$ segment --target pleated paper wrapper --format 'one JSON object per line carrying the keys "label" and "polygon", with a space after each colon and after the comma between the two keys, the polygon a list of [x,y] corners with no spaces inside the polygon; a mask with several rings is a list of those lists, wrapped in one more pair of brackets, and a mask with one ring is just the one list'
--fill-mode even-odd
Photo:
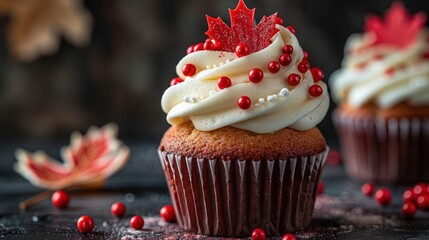
{"label": "pleated paper wrapper", "polygon": [[325,151],[319,154],[311,156],[281,160],[242,161],[238,160],[214,160],[186,157],[158,150],[179,224],[188,231],[215,236],[241,237],[250,236],[253,228],[263,228],[269,236],[282,234],[304,229],[310,224],[314,207],[318,183],[329,147]]}
{"label": "pleated paper wrapper", "polygon": [[356,119],[338,111],[333,112],[333,120],[339,136],[342,150],[343,158],[347,172],[354,179],[365,182],[394,183],[400,184],[411,183],[416,183],[422,181],[429,181],[429,118],[393,118],[387,119],[367,117]]}

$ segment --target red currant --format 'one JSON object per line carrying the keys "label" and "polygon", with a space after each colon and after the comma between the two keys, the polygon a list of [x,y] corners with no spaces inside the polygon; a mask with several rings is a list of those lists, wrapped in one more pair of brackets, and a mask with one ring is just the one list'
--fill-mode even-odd
{"label": "red currant", "polygon": [[240,43],[236,46],[235,51],[235,52],[238,57],[242,57],[250,54],[250,50],[248,46],[247,45],[243,43]]}
{"label": "red currant", "polygon": [[248,74],[249,80],[254,83],[258,83],[261,82],[264,76],[263,72],[262,70],[258,68],[255,68],[251,70]]}
{"label": "red currant", "polygon": [[368,196],[372,196],[374,193],[375,189],[375,185],[372,183],[366,183],[362,185],[361,190],[364,195]]}
{"label": "red currant", "polygon": [[417,205],[420,209],[427,210],[429,210],[429,194],[427,193],[423,193],[423,194],[417,197],[417,202],[416,200]]}
{"label": "red currant", "polygon": [[308,71],[310,67],[310,64],[306,61],[305,60],[301,62],[298,65],[298,70],[302,73],[304,73]]}
{"label": "red currant", "polygon": [[251,235],[251,239],[254,240],[265,240],[266,238],[266,233],[263,229],[259,228],[257,228],[253,230]]}
{"label": "red currant", "polygon": [[272,73],[277,73],[280,69],[280,64],[278,62],[274,61],[273,61],[269,63],[268,66],[268,70]]}
{"label": "red currant", "polygon": [[284,55],[280,56],[279,61],[280,64],[284,66],[286,66],[290,64],[292,60],[291,56],[288,54],[282,54]]}
{"label": "red currant", "polygon": [[176,221],[176,217],[175,212],[173,206],[169,205],[165,205],[165,206],[161,208],[160,212],[160,216],[166,221],[168,222],[172,222]]}
{"label": "red currant", "polygon": [[314,85],[310,86],[309,90],[309,94],[313,97],[318,97],[322,95],[323,94],[323,90],[322,87],[316,84],[312,84]]}
{"label": "red currant", "polygon": [[406,189],[408,190],[404,191],[403,196],[403,200],[406,201],[410,201],[415,203],[417,199],[417,197],[414,193],[412,188],[410,189]]}
{"label": "red currant", "polygon": [[288,26],[286,27],[292,34],[296,35],[296,31],[294,27],[292,26]]}
{"label": "red currant", "polygon": [[323,79],[324,77],[324,75],[321,69],[317,67],[313,67],[312,69],[311,67],[311,71],[313,78],[314,82],[317,82]]}
{"label": "red currant", "polygon": [[427,188],[426,184],[422,183],[418,183],[420,184],[416,184],[413,188],[413,193],[417,196],[422,195],[420,194],[426,193]]}
{"label": "red currant", "polygon": [[137,216],[133,216],[130,220],[130,226],[136,230],[139,230],[143,228],[144,224],[144,220],[141,216],[135,215]]}
{"label": "red currant", "polygon": [[317,191],[317,195],[321,195],[324,191],[325,187],[325,184],[322,182],[321,181],[318,185]]}
{"label": "red currant", "polygon": [[416,213],[416,207],[414,203],[409,201],[408,201],[404,203],[402,207],[402,212],[405,217],[413,217]]}
{"label": "red currant", "polygon": [[61,209],[63,209],[67,208],[70,200],[68,193],[62,190],[58,191],[55,191],[52,196],[51,199],[52,204],[58,208]]}
{"label": "red currant", "polygon": [[283,235],[281,240],[296,240],[296,239],[295,235],[291,234],[292,233],[288,233]]}
{"label": "red currant", "polygon": [[194,45],[190,45],[187,49],[186,53],[187,51],[187,54],[189,54],[193,52],[194,52],[193,48],[194,50]]}
{"label": "red currant", "polygon": [[386,206],[390,204],[392,200],[392,195],[389,189],[385,188],[380,188],[382,189],[377,190],[375,194],[375,198],[378,203],[383,206]]}
{"label": "red currant", "polygon": [[309,56],[308,52],[303,50],[303,60],[307,60]]}
{"label": "red currant", "polygon": [[183,67],[182,71],[184,75],[190,77],[188,76],[192,76],[196,73],[196,69],[195,65],[191,64],[187,64]]}
{"label": "red currant", "polygon": [[217,85],[219,89],[224,89],[230,87],[232,83],[231,82],[230,78],[226,77],[227,76],[223,76],[219,78],[217,82]]}
{"label": "red currant", "polygon": [[195,45],[194,46],[193,50],[194,52],[204,50],[204,44],[203,43],[199,43]]}
{"label": "red currant", "polygon": [[94,227],[94,223],[93,218],[87,215],[82,215],[77,221],[77,226],[78,230],[82,233],[87,233],[92,231]]}
{"label": "red currant", "polygon": [[111,207],[111,213],[116,216],[119,217],[120,217],[124,216],[126,211],[126,207],[123,203],[119,202],[114,203]]}
{"label": "red currant", "polygon": [[283,19],[279,17],[276,17],[275,23],[281,25],[285,24],[284,23]]}
{"label": "red currant", "polygon": [[174,78],[173,78],[170,83],[170,86],[173,86],[178,84],[184,82],[184,80],[178,77]]}
{"label": "red currant", "polygon": [[204,48],[204,50],[212,50],[214,49],[214,45],[212,41],[210,40],[208,41],[206,41],[203,46]]}
{"label": "red currant", "polygon": [[237,104],[241,109],[245,110],[250,108],[251,104],[251,99],[249,97],[245,96],[242,96],[238,99]]}
{"label": "red currant", "polygon": [[282,52],[286,54],[292,54],[294,50],[293,46],[291,45],[286,45],[282,48]]}
{"label": "red currant", "polygon": [[300,83],[301,79],[301,76],[297,74],[293,73],[288,76],[287,81],[290,86],[296,86]]}

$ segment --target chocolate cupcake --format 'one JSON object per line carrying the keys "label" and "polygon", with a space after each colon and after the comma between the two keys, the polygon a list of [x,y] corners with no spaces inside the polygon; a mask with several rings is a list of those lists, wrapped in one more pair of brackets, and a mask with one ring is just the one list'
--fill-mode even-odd
{"label": "chocolate cupcake", "polygon": [[310,224],[319,179],[328,149],[320,132],[315,126],[324,118],[329,105],[329,98],[325,84],[321,80],[323,74],[319,68],[309,69],[309,64],[293,32],[293,28],[280,25],[283,21],[275,14],[265,18],[255,27],[253,18],[254,10],[249,10],[241,0],[236,9],[231,11],[232,28],[228,27],[218,18],[207,17],[209,28],[207,41],[190,47],[187,55],[177,65],[178,78],[172,80],[171,87],[166,90],[162,98],[162,108],[167,114],[167,121],[173,126],[165,133],[160,145],[159,152],[179,225],[187,230],[213,236],[241,237],[249,236],[254,228],[263,228],[268,235],[278,235],[288,232],[302,230]]}
{"label": "chocolate cupcake", "polygon": [[357,180],[385,183],[409,183],[429,180],[427,173],[429,169],[429,102],[429,88],[428,33],[423,28],[426,17],[421,13],[410,17],[400,2],[393,4],[383,20],[377,17],[371,17],[367,19],[365,33],[352,35],[347,42],[343,67],[332,75],[331,82],[334,97],[339,105],[333,115],[334,121],[341,141],[343,158],[347,170],[351,177]]}

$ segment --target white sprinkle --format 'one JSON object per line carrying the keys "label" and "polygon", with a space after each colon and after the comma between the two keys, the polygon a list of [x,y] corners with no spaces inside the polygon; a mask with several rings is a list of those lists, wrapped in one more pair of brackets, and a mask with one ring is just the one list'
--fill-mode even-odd
{"label": "white sprinkle", "polygon": [[278,95],[281,96],[285,97],[283,96],[288,96],[289,94],[289,90],[286,88],[282,88],[279,93]]}
{"label": "white sprinkle", "polygon": [[184,101],[187,103],[190,103],[191,101],[191,96],[187,95],[184,97]]}
{"label": "white sprinkle", "polygon": [[210,65],[206,65],[206,69],[210,69],[212,67]]}
{"label": "white sprinkle", "polygon": [[226,62],[227,63],[231,62],[231,60],[229,59],[227,59]]}
{"label": "white sprinkle", "polygon": [[269,95],[267,98],[267,99],[269,102],[273,102],[273,101],[277,100],[277,95]]}
{"label": "white sprinkle", "polygon": [[256,102],[255,107],[259,107],[259,105],[261,104],[257,103]]}
{"label": "white sprinkle", "polygon": [[221,66],[225,63],[221,62],[220,61],[219,66]]}
{"label": "white sprinkle", "polygon": [[216,94],[217,92],[212,90],[212,91],[209,92],[209,94],[210,96]]}
{"label": "white sprinkle", "polygon": [[218,66],[215,64],[211,67],[216,68]]}
{"label": "white sprinkle", "polygon": [[195,97],[191,97],[191,99],[190,99],[192,103],[196,103],[197,102],[197,98]]}
{"label": "white sprinkle", "polygon": [[259,98],[259,104],[264,104],[265,103],[265,99],[263,98]]}

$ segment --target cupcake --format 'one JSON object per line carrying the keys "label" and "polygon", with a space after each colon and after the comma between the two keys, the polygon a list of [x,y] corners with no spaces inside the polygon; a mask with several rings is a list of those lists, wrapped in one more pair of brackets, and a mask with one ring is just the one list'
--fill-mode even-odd
{"label": "cupcake", "polygon": [[346,169],[350,176],[357,180],[396,184],[421,181],[429,181],[429,117],[429,36],[427,31],[423,29],[426,18],[424,14],[409,15],[401,3],[395,2],[382,19],[376,16],[367,17],[365,33],[352,35],[348,40],[345,47],[345,56],[341,68],[332,75],[330,81],[334,99],[338,104],[333,116],[342,147],[342,152]]}
{"label": "cupcake", "polygon": [[159,153],[179,225],[186,230],[212,236],[239,237],[249,236],[254,228],[263,228],[268,235],[276,235],[304,229],[310,224],[319,180],[328,149],[321,133],[315,126],[324,118],[330,103],[326,85],[321,81],[323,74],[319,68],[311,68],[303,51],[296,38],[292,27],[284,27],[282,19],[275,14],[264,18],[255,26],[254,13],[240,0],[236,9],[230,11],[232,27],[228,27],[220,18],[207,17],[209,29],[206,33],[209,37],[205,42],[190,46],[187,55],[176,65],[178,77],[173,79],[170,86],[163,95],[161,104],[172,127],[167,130],[160,143]]}

